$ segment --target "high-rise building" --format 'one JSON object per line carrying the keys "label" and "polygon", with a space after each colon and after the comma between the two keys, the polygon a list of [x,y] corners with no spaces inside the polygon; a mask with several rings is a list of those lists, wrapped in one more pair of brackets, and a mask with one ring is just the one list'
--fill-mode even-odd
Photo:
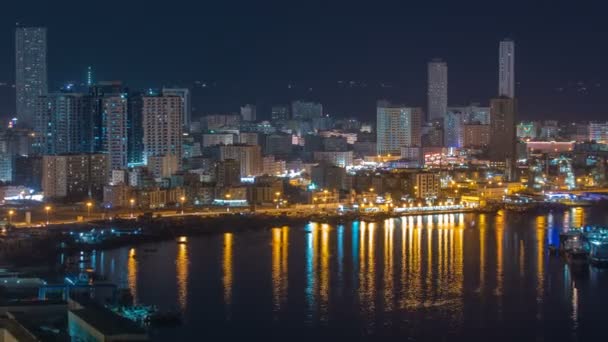
{"label": "high-rise building", "polygon": [[247,105],[241,107],[240,109],[242,120],[245,121],[249,122],[256,121],[256,106],[251,104],[245,104]]}
{"label": "high-rise building", "polygon": [[278,134],[271,134],[266,136],[264,140],[264,153],[267,155],[272,155],[284,158],[286,158],[291,154],[293,149],[292,140],[292,136],[287,134]]}
{"label": "high-rise building", "polygon": [[186,88],[162,88],[162,96],[178,96],[182,99],[183,103],[183,111],[182,122],[183,132],[190,132],[191,125],[192,109],[191,101],[190,90]]}
{"label": "high-rise building", "polygon": [[463,127],[464,134],[463,135],[463,147],[470,148],[484,148],[488,146],[490,142],[490,125],[472,124],[465,124]]}
{"label": "high-rise building", "polygon": [[126,92],[124,87],[121,81],[99,81],[89,88],[90,108],[87,112],[86,116],[83,120],[84,128],[83,132],[86,136],[83,142],[85,145],[84,151],[90,153],[104,152],[105,141],[106,137],[104,123],[104,97],[123,96]]}
{"label": "high-rise building", "polygon": [[438,120],[442,121],[443,116],[446,114],[448,101],[448,70],[447,63],[439,59],[434,59],[428,63],[428,89],[427,93],[428,107],[428,121]]}
{"label": "high-rise building", "polygon": [[314,118],[319,118],[323,116],[323,105],[319,103],[312,102],[298,101],[294,101],[292,104],[292,118],[298,120],[311,120]]}
{"label": "high-rise building", "polygon": [[227,159],[218,162],[216,168],[216,180],[217,186],[222,187],[230,187],[239,185],[241,176],[241,170],[239,161],[232,159]]}
{"label": "high-rise building", "polygon": [[37,154],[48,154],[79,153],[88,152],[89,139],[88,128],[86,124],[91,109],[89,97],[85,94],[69,93],[53,93],[38,97],[34,120],[34,133],[33,152]]}
{"label": "high-rise building", "polygon": [[144,159],[146,162],[148,157],[155,156],[157,157],[171,155],[179,157],[181,167],[182,145],[182,122],[184,107],[184,100],[179,96],[173,96],[163,95],[161,96],[143,96],[143,103],[142,111],[143,133]]}
{"label": "high-rise building", "polygon": [[588,126],[588,141],[594,141],[598,143],[608,143],[608,122],[590,122]]}
{"label": "high-rise building", "polygon": [[514,71],[515,49],[514,41],[510,39],[505,39],[500,42],[499,47],[499,88],[498,95],[513,98],[515,97],[515,75]]}
{"label": "high-rise building", "polygon": [[463,116],[461,113],[448,111],[444,118],[443,131],[444,129],[444,145],[447,147],[462,147],[463,145],[464,134],[463,129]]}
{"label": "high-rise building", "polygon": [[489,151],[491,159],[495,161],[505,161],[514,164],[516,156],[516,145],[517,141],[516,134],[517,104],[515,99],[506,97],[500,97],[502,98],[492,99],[490,103],[491,113],[490,138],[490,147]]}
{"label": "high-rise building", "polygon": [[377,105],[377,125],[376,129],[377,139],[377,153],[382,155],[389,154],[399,155],[402,146],[415,147],[421,146],[421,132],[422,108],[416,108],[393,105],[386,101],[379,101]]}
{"label": "high-rise building", "polygon": [[261,150],[260,146],[253,145],[234,144],[236,145],[219,145],[219,160],[233,159],[239,162],[241,171],[240,173],[241,177],[258,176],[261,172],[263,167],[262,162]]}
{"label": "high-rise building", "polygon": [[128,157],[128,120],[127,116],[128,110],[128,100],[126,95],[122,94],[117,96],[108,96],[103,98],[103,115],[102,119],[103,125],[103,151],[108,154],[109,158],[110,168],[113,170],[123,169],[127,167]]}
{"label": "high-rise building", "polygon": [[139,93],[128,93],[128,102],[127,135],[127,142],[128,146],[127,150],[128,158],[128,164],[133,165],[140,165],[144,162],[143,155],[143,117],[142,119],[143,111],[143,94]]}
{"label": "high-rise building", "polygon": [[63,198],[67,197],[72,200],[79,200],[87,197],[92,198],[101,198],[103,195],[103,186],[108,182],[109,178],[108,158],[106,154],[69,154],[65,155],[44,155],[42,161],[42,188],[47,198]]}
{"label": "high-rise building", "polygon": [[288,120],[289,118],[289,108],[288,106],[280,105],[273,105],[271,109],[271,118],[273,121],[278,120]]}
{"label": "high-rise building", "polygon": [[43,27],[18,27],[15,34],[16,48],[16,101],[17,117],[20,123],[26,127],[33,127],[37,101],[38,97],[46,94],[48,90],[47,77],[47,30]]}
{"label": "high-rise building", "polygon": [[424,172],[417,173],[411,174],[411,178],[410,183],[413,189],[412,192],[415,198],[435,198],[439,195],[440,189],[440,176],[438,173]]}

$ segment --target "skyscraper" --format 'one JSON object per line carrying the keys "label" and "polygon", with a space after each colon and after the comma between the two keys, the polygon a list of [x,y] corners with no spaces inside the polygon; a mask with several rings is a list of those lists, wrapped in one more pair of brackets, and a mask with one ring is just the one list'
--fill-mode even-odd
{"label": "skyscraper", "polygon": [[448,95],[448,70],[447,63],[439,59],[434,59],[428,63],[428,89],[427,93],[428,107],[428,121],[441,120],[447,111]]}
{"label": "skyscraper", "polygon": [[498,95],[513,98],[515,97],[514,87],[515,83],[514,64],[515,54],[515,48],[514,41],[510,39],[505,39],[500,42],[499,47],[499,90]]}
{"label": "skyscraper", "polygon": [[103,116],[102,120],[103,124],[103,151],[108,154],[110,166],[111,170],[119,170],[127,167],[127,149],[128,145],[127,141],[128,137],[127,132],[127,110],[128,108],[127,97],[124,93],[120,95],[110,96],[104,97],[103,102]]}
{"label": "skyscraper", "polygon": [[184,102],[181,96],[175,96],[164,95],[160,96],[143,96],[142,113],[143,133],[144,159],[146,163],[149,157],[176,156],[181,163],[182,152],[182,121],[184,109]]}
{"label": "skyscraper", "polygon": [[191,99],[190,94],[190,90],[186,88],[162,88],[162,96],[178,96],[182,99],[183,103],[183,107],[182,128],[183,132],[190,132],[191,121],[192,113]]}
{"label": "skyscraper", "polygon": [[127,121],[128,163],[132,165],[142,164],[144,160],[143,157],[143,125],[142,121],[143,109],[143,93],[128,93],[128,117]]}
{"label": "skyscraper", "polygon": [[256,145],[248,145],[237,144],[233,145],[219,145],[219,159],[223,161],[230,159],[238,161],[240,166],[240,176],[243,177],[256,176],[260,174],[262,170],[262,164],[261,147]]}
{"label": "skyscraper", "polygon": [[33,123],[34,133],[33,152],[39,154],[52,154],[89,152],[88,148],[89,144],[88,140],[90,135],[87,131],[86,119],[89,115],[91,109],[90,104],[90,99],[86,94],[70,93],[51,93],[37,98],[34,118]]}
{"label": "skyscraper", "polygon": [[463,113],[450,111],[445,114],[443,126],[444,134],[444,145],[447,147],[462,147],[463,145],[464,134],[463,129]]}
{"label": "skyscraper", "polygon": [[508,170],[507,177],[512,180],[515,176],[514,172],[516,155],[517,142],[516,131],[517,109],[516,99],[505,97],[490,100],[490,144],[489,152],[491,160],[496,161],[505,162]]}
{"label": "skyscraper", "polygon": [[401,151],[401,146],[416,147],[421,147],[421,132],[422,108],[415,108],[393,105],[386,101],[379,101],[377,105],[377,154],[390,154],[399,155]]}
{"label": "skyscraper", "polygon": [[17,117],[22,125],[26,127],[33,127],[37,98],[46,94],[48,90],[47,79],[47,30],[43,27],[18,27],[15,34],[16,50],[16,101]]}

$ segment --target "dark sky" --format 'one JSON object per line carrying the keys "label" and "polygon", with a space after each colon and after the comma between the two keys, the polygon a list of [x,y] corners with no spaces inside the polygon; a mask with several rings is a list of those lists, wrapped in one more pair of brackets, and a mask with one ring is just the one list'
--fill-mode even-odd
{"label": "dark sky", "polygon": [[[433,57],[441,57],[448,62],[450,105],[457,105],[475,101],[485,103],[497,93],[497,66],[498,40],[508,36],[516,41],[516,90],[522,118],[608,119],[608,35],[607,6],[600,4],[589,7],[574,1],[468,1],[371,1],[361,2],[321,1],[156,1],[115,0],[92,1],[20,1],[4,2],[0,11],[0,82],[14,83],[14,28],[16,21],[26,25],[43,25],[49,28],[49,77],[53,89],[65,81],[83,79],[86,65],[95,66],[98,79],[125,81],[131,87],[155,87],[174,84],[192,85],[197,79],[216,85],[211,89],[194,89],[197,113],[236,110],[241,103],[254,102],[262,105],[304,97],[323,101],[328,111],[338,116],[355,115],[365,118],[373,118],[375,99],[385,97],[414,106],[425,106],[426,62]],[[11,88],[0,86],[0,116],[6,117],[15,109]],[[339,79],[358,81],[349,87],[338,84]],[[294,88],[286,90],[289,82]]]}

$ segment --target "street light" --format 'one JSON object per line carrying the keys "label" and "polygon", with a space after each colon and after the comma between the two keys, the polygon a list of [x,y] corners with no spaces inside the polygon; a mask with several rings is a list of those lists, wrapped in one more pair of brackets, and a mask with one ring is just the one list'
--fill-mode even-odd
{"label": "street light", "polygon": [[132,198],[128,201],[130,202],[131,210],[131,215],[130,215],[132,219],[134,216],[134,208],[135,200],[136,199]]}
{"label": "street light", "polygon": [[90,201],[86,203],[88,213],[88,217],[90,220],[91,213],[92,201],[91,203]]}
{"label": "street light", "polygon": [[14,213],[14,210],[9,210],[8,212],[9,220],[9,224],[13,223],[12,222],[12,217]]}
{"label": "street light", "polygon": [[[226,194],[225,195],[226,201],[230,200],[231,196],[231,195],[232,194],[228,193]],[[226,203],[227,207],[227,212],[231,211],[230,210],[230,206],[229,203]]]}
{"label": "street light", "polygon": [[44,209],[46,213],[46,224],[48,225],[50,222],[49,218],[49,214],[51,210],[51,206],[46,205]]}
{"label": "street light", "polygon": [[281,192],[276,192],[275,195],[276,199],[275,197],[274,201],[276,204],[276,209],[279,209],[279,207],[281,199]]}
{"label": "street light", "polygon": [[186,199],[185,195],[180,197],[181,207],[181,213],[183,216],[184,212],[184,206]]}

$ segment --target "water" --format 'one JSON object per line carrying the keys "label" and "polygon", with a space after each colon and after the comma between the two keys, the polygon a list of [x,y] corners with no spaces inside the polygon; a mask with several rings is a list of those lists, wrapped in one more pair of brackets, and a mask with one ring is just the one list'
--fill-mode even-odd
{"label": "water", "polygon": [[[455,214],[398,218],[375,223],[359,222],[336,227],[314,223],[299,227],[278,227],[267,230],[189,238],[187,245],[173,241],[97,253],[95,260],[97,270],[122,286],[130,289],[137,302],[157,305],[162,309],[180,309],[184,315],[184,323],[181,327],[158,329],[150,332],[154,340],[200,340],[204,338],[235,340],[240,337],[265,337],[273,339],[288,337],[334,340],[339,337],[375,340],[380,337],[396,336],[404,340],[574,341],[595,338],[605,339],[608,320],[608,270],[586,267],[570,268],[561,258],[547,254],[547,244],[557,244],[560,230],[585,224],[607,224],[608,215],[597,209],[576,209],[541,216],[501,213],[494,215]],[[144,252],[145,248],[158,248],[157,252]]]}

